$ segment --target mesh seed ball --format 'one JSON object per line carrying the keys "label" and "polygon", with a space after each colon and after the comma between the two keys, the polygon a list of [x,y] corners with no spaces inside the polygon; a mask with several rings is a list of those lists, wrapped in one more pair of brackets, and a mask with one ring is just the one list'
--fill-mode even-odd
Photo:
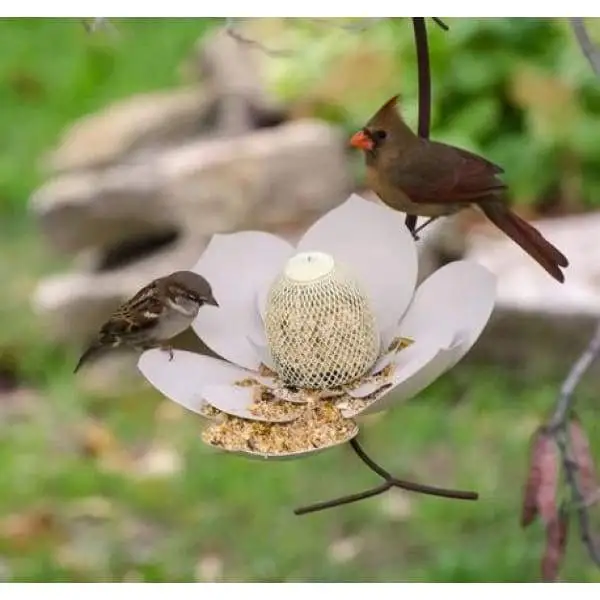
{"label": "mesh seed ball", "polygon": [[371,368],[379,354],[380,340],[374,314],[364,291],[345,266],[335,262],[330,255],[319,252],[306,252],[295,255],[287,263],[283,272],[272,285],[267,298],[265,329],[272,356],[279,375],[289,385],[310,389],[327,389],[350,383],[362,376]]}

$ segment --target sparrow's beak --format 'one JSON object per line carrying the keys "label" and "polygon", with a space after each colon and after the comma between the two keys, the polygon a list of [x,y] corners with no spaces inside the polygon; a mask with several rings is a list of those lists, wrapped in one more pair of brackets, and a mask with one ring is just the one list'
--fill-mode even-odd
{"label": "sparrow's beak", "polygon": [[373,149],[374,145],[373,141],[367,134],[364,130],[360,130],[351,137],[350,141],[350,145],[354,147],[362,150],[369,151]]}
{"label": "sparrow's beak", "polygon": [[218,303],[212,295],[207,297],[204,300],[206,304],[211,305],[216,307],[220,307]]}

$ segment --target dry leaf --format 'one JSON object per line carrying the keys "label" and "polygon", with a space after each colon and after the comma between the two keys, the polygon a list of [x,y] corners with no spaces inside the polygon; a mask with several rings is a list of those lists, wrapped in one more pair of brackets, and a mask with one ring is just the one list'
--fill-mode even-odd
{"label": "dry leaf", "polygon": [[84,426],[80,438],[80,446],[83,453],[97,460],[102,468],[108,471],[113,471],[123,473],[130,473],[134,466],[134,462],[132,458],[126,450],[122,448],[118,441],[111,431],[102,422],[89,420]]}
{"label": "dry leaf", "polygon": [[59,533],[58,526],[55,515],[50,510],[44,509],[34,509],[26,512],[16,513],[7,517],[0,522],[0,537],[10,542],[16,547],[22,549],[27,547],[32,544],[38,544],[41,538],[47,538]]}
{"label": "dry leaf", "polygon": [[556,517],[546,525],[546,544],[541,564],[542,577],[544,581],[549,582],[556,581],[565,553],[568,534],[568,512],[562,508]]}
{"label": "dry leaf", "polygon": [[339,564],[343,564],[354,560],[358,555],[363,545],[361,538],[357,537],[347,537],[335,541],[328,547],[328,556],[331,562]]}
{"label": "dry leaf", "polygon": [[569,430],[573,460],[577,466],[577,473],[582,494],[584,501],[588,501],[598,495],[598,491],[599,487],[593,458],[587,437],[579,420],[575,418],[569,422]]}
{"label": "dry leaf", "polygon": [[398,489],[392,489],[382,496],[380,504],[382,513],[391,520],[398,521],[405,521],[409,519],[413,512],[413,506],[411,496],[408,492]]}
{"label": "dry leaf", "polygon": [[539,429],[533,436],[530,455],[529,470],[525,485],[521,517],[521,526],[526,527],[531,524],[539,513],[545,523],[552,521],[556,515],[556,492],[558,484],[559,465],[557,449],[553,440],[543,429]]}
{"label": "dry leaf", "polygon": [[117,446],[117,442],[112,433],[102,424],[96,421],[89,421],[84,427],[81,436],[81,447],[83,452],[87,455],[96,458],[100,458],[105,455],[114,452]]}
{"label": "dry leaf", "polygon": [[154,445],[142,456],[137,460],[135,468],[136,474],[141,477],[169,477],[175,475],[183,469],[183,459],[180,453],[176,449],[169,446],[164,446]]}
{"label": "dry leaf", "polygon": [[537,505],[539,513],[544,523],[548,523],[554,520],[557,514],[556,495],[559,478],[559,461],[558,450],[554,441],[547,433],[541,433],[537,443],[538,449],[535,453],[536,464],[540,471],[540,483],[537,493]]}
{"label": "dry leaf", "polygon": [[223,573],[223,560],[218,556],[211,553],[200,558],[195,569],[195,575],[196,581],[209,582],[215,582],[221,580]]}
{"label": "dry leaf", "polygon": [[115,506],[110,498],[99,496],[89,496],[80,499],[72,503],[68,508],[67,513],[70,519],[86,519],[100,521],[105,521],[111,519],[115,513]]}

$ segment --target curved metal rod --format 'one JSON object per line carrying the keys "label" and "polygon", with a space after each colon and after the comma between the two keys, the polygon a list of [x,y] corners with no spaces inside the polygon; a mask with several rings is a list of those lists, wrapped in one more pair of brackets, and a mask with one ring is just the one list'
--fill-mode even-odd
{"label": "curved metal rod", "polygon": [[478,494],[474,492],[442,488],[412,482],[395,478],[368,456],[357,440],[353,438],[350,442],[351,447],[364,464],[382,478],[384,482],[376,486],[360,492],[305,506],[294,510],[294,514],[299,515],[308,514],[364,500],[384,493],[393,487],[427,495],[453,499],[473,501],[478,499]]}
{"label": "curved metal rod", "polygon": [[[433,496],[472,501],[478,499],[478,494],[474,492],[440,488],[411,482],[395,478],[391,474],[369,457],[357,440],[353,439],[349,443],[356,454],[366,466],[384,480],[381,484],[363,491],[299,508],[293,512],[297,515],[303,515],[356,502],[382,494],[394,487]],[[417,53],[419,109],[418,134],[422,137],[429,137],[431,108],[431,81],[427,32],[425,18],[412,18],[415,43]],[[417,223],[417,217],[408,215],[406,219],[406,225],[413,234]],[[448,30],[447,25],[438,18],[433,18],[434,22],[444,30]]]}
{"label": "curved metal rod", "polygon": [[[428,138],[430,133],[431,101],[431,80],[427,29],[425,17],[412,18],[414,38],[417,56],[418,84],[418,135],[424,138]],[[412,234],[416,241],[418,239],[416,228],[418,217],[415,215],[407,215],[405,219],[406,226]],[[437,18],[432,18],[436,23],[445,30],[449,29],[442,21]]]}

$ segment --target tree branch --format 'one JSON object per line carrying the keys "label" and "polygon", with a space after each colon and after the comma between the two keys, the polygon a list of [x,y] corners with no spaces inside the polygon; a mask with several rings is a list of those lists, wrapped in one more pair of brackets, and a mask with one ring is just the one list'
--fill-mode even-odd
{"label": "tree branch", "polygon": [[593,534],[590,512],[591,505],[598,500],[598,493],[591,500],[582,485],[579,461],[575,459],[572,449],[572,437],[570,431],[570,425],[573,415],[574,393],[578,384],[589,368],[597,359],[600,355],[600,321],[595,332],[585,350],[573,365],[562,385],[556,402],[554,411],[546,430],[554,439],[559,450],[565,481],[569,489],[572,502],[579,522],[580,536],[591,560],[600,568],[600,544]]}
{"label": "tree branch", "polygon": [[255,39],[250,38],[241,33],[236,26],[236,19],[232,17],[226,17],[225,30],[230,37],[238,42],[247,46],[256,48],[265,54],[274,57],[290,56],[292,52],[285,50],[269,48],[262,43]]}
{"label": "tree branch", "polygon": [[587,59],[591,67],[598,76],[600,76],[600,50],[591,40],[586,28],[584,18],[569,18],[570,22],[577,41],[584,55]]}

